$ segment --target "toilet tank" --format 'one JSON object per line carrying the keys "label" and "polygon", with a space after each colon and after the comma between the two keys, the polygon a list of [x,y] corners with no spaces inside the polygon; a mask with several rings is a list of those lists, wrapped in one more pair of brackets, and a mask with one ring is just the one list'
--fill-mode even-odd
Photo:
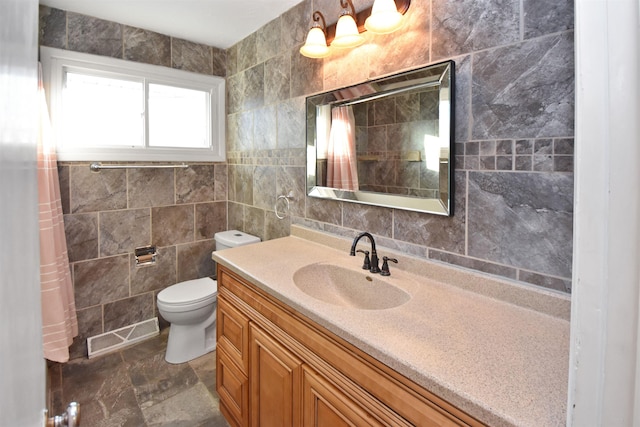
{"label": "toilet tank", "polygon": [[227,231],[215,233],[214,237],[216,244],[216,250],[221,250],[234,247],[237,247],[259,242],[262,240],[258,237],[236,230],[229,230]]}

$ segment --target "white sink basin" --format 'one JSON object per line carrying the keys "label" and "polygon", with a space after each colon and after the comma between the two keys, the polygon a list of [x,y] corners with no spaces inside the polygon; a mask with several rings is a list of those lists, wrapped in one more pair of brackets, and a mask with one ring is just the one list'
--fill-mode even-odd
{"label": "white sink basin", "polygon": [[369,310],[376,310],[387,309],[399,306],[411,300],[411,295],[402,289],[394,285],[378,274],[372,274],[366,270],[356,271],[332,264],[319,263],[309,265],[298,269],[293,276],[294,283],[301,291],[314,298],[327,303],[344,307]]}

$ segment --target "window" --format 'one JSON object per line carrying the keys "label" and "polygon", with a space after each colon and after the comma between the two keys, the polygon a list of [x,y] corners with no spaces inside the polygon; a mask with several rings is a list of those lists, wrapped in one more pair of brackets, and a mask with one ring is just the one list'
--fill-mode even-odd
{"label": "window", "polygon": [[225,86],[223,78],[198,74],[169,68],[50,48],[42,47],[41,52],[47,93],[59,159],[67,161],[223,161],[225,157]]}

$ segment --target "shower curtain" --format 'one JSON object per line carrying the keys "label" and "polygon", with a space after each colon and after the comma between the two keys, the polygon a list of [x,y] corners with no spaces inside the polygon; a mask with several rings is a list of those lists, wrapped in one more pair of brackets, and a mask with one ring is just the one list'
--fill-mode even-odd
{"label": "shower curtain", "polygon": [[41,303],[43,326],[43,341],[44,357],[52,361],[63,362],[69,361],[69,349],[74,337],[78,335],[78,329],[73,288],[70,275],[69,264],[65,235],[57,169],[57,159],[51,136],[51,129],[42,80],[42,73],[40,65],[38,94],[39,102],[38,167],[40,250]]}
{"label": "shower curtain", "polygon": [[339,106],[332,109],[332,118],[327,155],[327,186],[340,189],[355,191],[359,188],[357,172],[357,165],[355,139],[355,121],[353,111],[350,106]]}

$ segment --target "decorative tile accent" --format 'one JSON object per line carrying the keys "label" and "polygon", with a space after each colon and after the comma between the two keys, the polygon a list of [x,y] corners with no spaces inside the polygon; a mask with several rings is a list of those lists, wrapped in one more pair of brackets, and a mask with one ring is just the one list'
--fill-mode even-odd
{"label": "decorative tile accent", "polygon": [[554,139],[544,138],[542,139],[514,140],[482,141],[470,141],[461,145],[462,149],[463,164],[458,164],[457,169],[478,170],[528,171],[545,172],[573,172],[573,138],[564,138]]}

